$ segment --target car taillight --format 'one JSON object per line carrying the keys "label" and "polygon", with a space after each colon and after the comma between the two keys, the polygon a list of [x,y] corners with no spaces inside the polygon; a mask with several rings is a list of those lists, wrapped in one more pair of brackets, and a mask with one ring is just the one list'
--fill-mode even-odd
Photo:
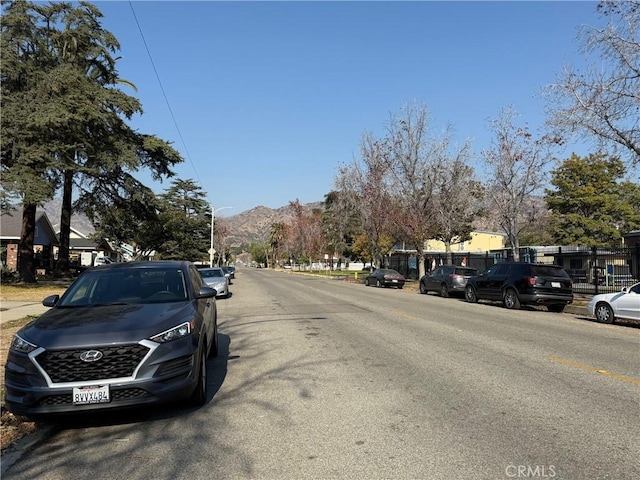
{"label": "car taillight", "polygon": [[525,279],[526,283],[530,286],[535,286],[537,283],[537,278],[535,277],[526,277]]}

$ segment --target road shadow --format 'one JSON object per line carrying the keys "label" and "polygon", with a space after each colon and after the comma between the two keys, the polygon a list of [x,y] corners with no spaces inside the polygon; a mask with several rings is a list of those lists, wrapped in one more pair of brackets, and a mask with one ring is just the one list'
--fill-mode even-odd
{"label": "road shadow", "polygon": [[582,315],[575,315],[576,319],[588,322],[593,323],[604,325],[608,325],[625,327],[637,329],[640,329],[640,321],[626,320],[622,319],[616,320],[612,323],[608,323],[610,324],[599,322],[596,318]]}

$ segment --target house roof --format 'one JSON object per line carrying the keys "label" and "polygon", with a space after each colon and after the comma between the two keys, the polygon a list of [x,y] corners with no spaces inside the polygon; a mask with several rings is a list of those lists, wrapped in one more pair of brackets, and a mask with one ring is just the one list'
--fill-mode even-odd
{"label": "house roof", "polygon": [[[0,240],[20,240],[22,229],[22,211],[19,207],[15,207],[8,212],[4,213],[0,216]],[[58,244],[58,238],[46,213],[43,209],[36,209],[36,227],[43,229],[41,233],[51,240],[51,244]]]}

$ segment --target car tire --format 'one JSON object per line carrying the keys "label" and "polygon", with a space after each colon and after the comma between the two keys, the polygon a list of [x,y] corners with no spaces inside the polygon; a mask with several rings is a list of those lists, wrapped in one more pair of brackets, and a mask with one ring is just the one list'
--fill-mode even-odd
{"label": "car tire", "polygon": [[189,399],[189,403],[193,406],[201,406],[205,404],[206,400],[206,393],[207,375],[206,360],[205,349],[204,346],[200,355],[200,365],[198,369],[198,379],[196,387]]}
{"label": "car tire", "polygon": [[396,288],[401,289],[403,288],[403,285],[397,285],[399,286]]}
{"label": "car tire", "polygon": [[564,310],[566,305],[564,304],[552,304],[547,306],[548,311],[556,313],[562,313]]}
{"label": "car tire", "polygon": [[506,308],[511,309],[519,309],[521,307],[517,292],[512,288],[508,288],[504,293],[503,298],[503,303]]}
{"label": "car tire", "polygon": [[444,298],[448,298],[449,296],[448,287],[445,282],[441,285],[440,292],[440,296]]}
{"label": "car tire", "polygon": [[376,287],[380,288],[382,286],[380,280],[376,280]]}
{"label": "car tire", "polygon": [[367,277],[365,280],[365,286],[369,287],[370,285],[369,280]]}
{"label": "car tire", "polygon": [[473,287],[468,285],[465,289],[465,300],[468,302],[473,303],[477,303],[478,299],[475,291]]}
{"label": "car tire", "polygon": [[422,282],[420,282],[419,289],[420,294],[427,294],[428,292],[426,288],[426,285]]}
{"label": "car tire", "polygon": [[609,324],[614,322],[615,318],[614,313],[612,309],[609,304],[603,303],[598,303],[595,308],[595,316],[598,322],[603,323]]}

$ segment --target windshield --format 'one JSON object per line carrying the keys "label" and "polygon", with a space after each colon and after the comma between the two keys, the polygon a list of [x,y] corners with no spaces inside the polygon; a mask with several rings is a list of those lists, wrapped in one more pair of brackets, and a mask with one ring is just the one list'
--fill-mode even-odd
{"label": "windshield", "polygon": [[214,268],[212,269],[204,269],[200,270],[201,276],[204,278],[208,278],[225,277],[224,273],[222,269]]}
{"label": "windshield", "polygon": [[79,277],[69,288],[58,304],[59,307],[146,303],[183,301],[187,299],[187,291],[184,276],[181,270],[173,268],[132,268],[130,269],[108,270],[97,269],[87,272]]}

